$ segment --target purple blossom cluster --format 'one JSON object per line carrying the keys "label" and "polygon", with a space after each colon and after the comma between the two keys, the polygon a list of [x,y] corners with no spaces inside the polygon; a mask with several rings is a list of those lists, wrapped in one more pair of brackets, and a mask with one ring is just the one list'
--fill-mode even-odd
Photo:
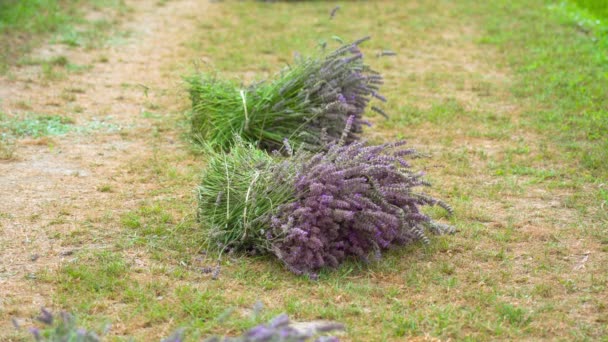
{"label": "purple blossom cluster", "polygon": [[282,205],[271,217],[268,238],[274,242],[272,251],[294,273],[314,276],[321,267],[337,267],[348,257],[357,257],[366,260],[370,254],[380,257],[381,251],[397,245],[403,245],[418,241],[429,242],[424,230],[429,229],[436,233],[451,232],[451,227],[434,222],[419,209],[424,205],[440,205],[451,213],[451,208],[446,204],[423,193],[413,192],[414,188],[426,185],[421,173],[411,171],[406,158],[416,154],[415,150],[403,148],[404,142],[389,143],[370,147],[361,141],[347,145],[333,144],[328,151],[319,153],[302,163],[294,179],[295,195],[296,200]]}
{"label": "purple blossom cluster", "polygon": [[[373,97],[386,103],[386,98],[379,94],[379,88],[383,83],[383,77],[363,62],[363,54],[358,46],[371,38],[365,37],[346,45],[327,55],[316,72],[308,74],[303,87],[298,95],[302,101],[309,101],[319,104],[312,108],[314,114],[308,124],[309,130],[318,131],[325,131],[330,140],[335,142],[340,138],[349,117],[353,116],[354,120],[346,141],[347,143],[358,140],[363,127],[370,124],[363,119],[363,115]],[[373,105],[372,110],[386,116],[385,112]]]}

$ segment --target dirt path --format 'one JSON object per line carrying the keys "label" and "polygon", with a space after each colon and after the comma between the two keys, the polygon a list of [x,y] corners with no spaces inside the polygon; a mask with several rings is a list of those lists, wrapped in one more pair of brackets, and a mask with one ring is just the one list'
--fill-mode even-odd
{"label": "dirt path", "polygon": [[[66,56],[72,64],[92,65],[92,69],[81,74],[69,74],[62,80],[48,81],[41,76],[41,66],[28,66],[12,69],[8,76],[0,78],[1,110],[8,114],[26,111],[41,114],[60,114],[73,119],[76,126],[84,126],[91,122],[102,122],[101,129],[82,134],[74,133],[57,137],[18,141],[15,160],[0,162],[0,304],[0,331],[4,331],[12,315],[24,315],[50,302],[49,289],[33,286],[29,280],[41,271],[56,269],[86,242],[87,248],[102,248],[119,228],[116,222],[120,212],[133,208],[149,189],[160,185],[133,180],[140,176],[133,172],[141,161],[152,157],[155,150],[161,153],[181,149],[179,139],[170,132],[162,132],[162,138],[152,138],[159,131],[154,119],[143,113],[174,113],[187,105],[187,98],[181,94],[180,74],[191,58],[184,47],[197,23],[208,14],[208,1],[178,0],[159,7],[154,1],[127,1],[133,11],[122,29],[131,32],[131,38],[123,45],[92,50],[68,49],[59,45],[46,46],[31,54],[35,58]],[[113,220],[102,219],[114,215]]]}

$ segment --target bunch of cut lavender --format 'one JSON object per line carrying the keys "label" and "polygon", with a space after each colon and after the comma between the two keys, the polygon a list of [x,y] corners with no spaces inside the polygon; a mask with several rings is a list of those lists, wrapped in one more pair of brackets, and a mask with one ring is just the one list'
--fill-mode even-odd
{"label": "bunch of cut lavender", "polygon": [[[314,276],[321,267],[337,267],[348,257],[358,257],[366,260],[371,253],[379,257],[382,250],[420,240],[427,243],[426,231],[441,233],[451,232],[453,228],[433,221],[419,209],[425,205],[440,205],[451,213],[451,208],[443,202],[421,192],[414,192],[415,188],[428,185],[422,178],[422,173],[412,171],[406,159],[415,155],[415,150],[403,148],[403,142],[369,146],[362,142],[342,144],[355,117],[351,117],[340,142],[329,146],[327,150],[314,154],[300,150],[294,155],[287,144],[290,158],[274,158],[248,147],[256,157],[247,157],[247,148],[238,145],[233,148],[233,154],[219,154],[211,160],[199,194],[199,212],[204,223],[213,227],[212,237],[221,245],[248,250],[255,249],[275,254],[293,273]],[[239,170],[236,182],[218,174],[230,175],[231,170]],[[264,203],[256,210],[255,203]]]}
{"label": "bunch of cut lavender", "polygon": [[[312,149],[324,146],[329,141],[337,141],[340,137],[349,116],[355,117],[352,127],[347,137],[346,142],[357,140],[362,128],[367,122],[362,117],[370,101],[374,97],[384,102],[385,98],[378,94],[379,87],[383,82],[382,77],[363,62],[363,55],[358,46],[370,38],[367,37],[341,47],[332,52],[320,57],[300,58],[291,66],[282,71],[275,80],[255,84],[242,90],[237,84],[200,74],[187,79],[192,103],[192,133],[201,140],[223,149],[229,149],[233,143],[233,136],[236,132],[245,141],[254,143],[267,150],[281,148],[283,139],[288,138],[296,146],[303,144]],[[381,109],[372,106],[373,110],[385,115]]]}

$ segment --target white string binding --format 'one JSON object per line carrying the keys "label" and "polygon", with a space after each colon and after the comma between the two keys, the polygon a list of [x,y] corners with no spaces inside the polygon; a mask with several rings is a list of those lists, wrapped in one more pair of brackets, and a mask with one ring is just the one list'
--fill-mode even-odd
{"label": "white string binding", "polygon": [[240,90],[240,95],[242,99],[245,116],[245,121],[244,130],[246,131],[248,128],[249,121],[247,108],[245,91],[244,90]]}

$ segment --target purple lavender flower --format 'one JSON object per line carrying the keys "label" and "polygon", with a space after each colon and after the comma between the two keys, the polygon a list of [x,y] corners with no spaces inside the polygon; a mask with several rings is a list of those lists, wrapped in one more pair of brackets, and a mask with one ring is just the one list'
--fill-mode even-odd
{"label": "purple lavender flower", "polygon": [[340,8],[340,6],[335,6],[330,12],[330,19],[333,19],[336,14]]}
{"label": "purple lavender flower", "polygon": [[274,318],[269,322],[269,326],[273,328],[275,328],[285,326],[289,324],[289,317],[286,315],[288,314],[282,314]]}
{"label": "purple lavender flower", "polygon": [[161,342],[182,342],[184,339],[184,331],[183,329],[179,329],[167,338],[161,340]]}
{"label": "purple lavender flower", "polygon": [[[296,210],[293,203],[282,205],[271,217],[273,235],[276,254],[292,271],[299,274],[304,273],[315,279],[317,270],[324,267],[336,267],[350,256],[356,256],[367,262],[370,253],[379,259],[381,250],[418,241],[428,242],[425,231],[432,220],[419,210],[422,205],[445,205],[440,201],[423,194],[413,192],[414,188],[426,185],[420,174],[410,171],[409,165],[403,158],[415,155],[414,150],[401,148],[403,142],[391,143],[375,146],[368,146],[363,143],[341,144],[347,138],[344,134],[341,141],[330,146],[328,150],[301,161],[295,186]],[[278,222],[290,222],[288,229],[277,230]],[[346,123],[347,129],[353,122],[353,116]],[[433,232],[438,225],[434,225],[428,229]]]}
{"label": "purple lavender flower", "polygon": [[275,331],[269,327],[268,327],[264,325],[260,325],[253,328],[247,332],[246,336],[249,340],[254,341],[268,341],[275,335]]}
{"label": "purple lavender flower", "polygon": [[37,317],[37,320],[48,325],[52,325],[53,324],[54,318],[51,312],[44,308],[41,308],[41,312],[40,316]]}
{"label": "purple lavender flower", "polygon": [[33,336],[36,341],[41,341],[41,337],[40,330],[37,328],[30,328],[29,331]]}

